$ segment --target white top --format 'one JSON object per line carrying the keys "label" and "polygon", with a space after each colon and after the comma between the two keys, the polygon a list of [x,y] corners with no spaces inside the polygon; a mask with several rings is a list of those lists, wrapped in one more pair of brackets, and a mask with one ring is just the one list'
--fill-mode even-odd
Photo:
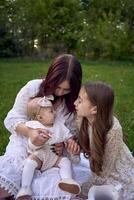
{"label": "white top", "polygon": [[63,142],[64,142],[70,138],[71,136],[72,138],[72,135],[69,130],[61,121],[56,120],[53,126],[51,127],[49,127],[45,126],[38,121],[34,120],[32,120],[27,122],[26,121],[26,126],[30,128],[37,129],[35,128],[40,128],[50,131],[50,133],[52,133],[51,137],[45,144],[51,145],[52,144]]}
{"label": "white top", "polygon": [[[30,120],[29,119],[26,114],[27,112],[27,104],[31,97],[35,97],[38,93],[39,87],[43,80],[32,80],[27,83],[19,92],[15,100],[15,103],[10,111],[4,121],[6,127],[11,133],[10,140],[7,146],[5,154],[2,156],[0,156],[0,185],[8,191],[13,195],[16,196],[20,187],[22,170],[23,170],[23,162],[27,157],[27,138],[21,135],[15,133],[15,129],[17,124],[22,122],[26,122]],[[41,173],[38,169],[34,176],[32,184],[33,198],[35,200],[44,200],[48,198],[49,200],[53,198],[64,199],[69,200],[72,195],[59,189],[58,184],[60,177],[58,168],[53,168]],[[66,107],[64,101],[58,107],[56,112],[59,120],[70,130],[71,134],[75,134],[77,131],[76,127],[74,114],[70,115],[69,113],[65,115],[66,111]],[[80,163],[78,166],[74,166],[75,176],[78,182],[83,183],[89,176],[89,168],[83,157],[82,156],[82,161],[84,160],[84,163]]]}
{"label": "white top", "polygon": [[[7,115],[7,116],[4,121],[5,126],[9,131],[11,133],[15,133],[15,130],[18,123],[26,122],[30,120],[27,116],[27,107],[28,101],[32,98],[36,96],[39,90],[40,84],[42,83],[42,79],[36,79],[38,80],[33,80],[28,82],[19,92],[16,97],[15,102],[12,109],[11,109]],[[56,111],[57,115],[57,117],[61,122],[67,126],[72,134],[75,134],[77,130],[76,128],[76,124],[74,118],[74,114],[66,114],[67,110],[64,101],[63,101],[57,109]]]}
{"label": "white top", "polygon": [[51,149],[50,145],[57,143],[64,142],[66,142],[72,135],[69,130],[64,124],[56,119],[55,122],[52,127],[48,127],[40,123],[39,121],[33,120],[26,122],[26,126],[30,128],[36,129],[37,128],[41,128],[46,130],[50,132],[51,132],[51,138],[42,145],[39,146],[32,144],[32,143],[29,137],[28,141],[28,151],[30,154],[34,154],[36,156],[42,161],[42,165],[41,170],[42,171],[49,169],[54,166],[58,158],[60,157],[56,155],[56,154],[51,151]]}

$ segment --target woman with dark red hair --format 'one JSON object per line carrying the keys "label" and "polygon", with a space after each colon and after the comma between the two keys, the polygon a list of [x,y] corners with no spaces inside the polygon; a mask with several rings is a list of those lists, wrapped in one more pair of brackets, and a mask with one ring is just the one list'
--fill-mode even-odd
{"label": "woman with dark red hair", "polygon": [[[12,133],[10,137],[10,141],[6,149],[5,155],[0,157],[0,198],[8,197],[12,195],[15,197],[20,187],[21,175],[23,166],[23,162],[27,155],[27,138],[30,137],[32,142],[36,145],[39,145],[43,142],[44,138],[39,136],[41,132],[45,133],[45,130],[41,129],[33,129],[26,127],[25,123],[30,119],[26,116],[27,104],[30,99],[34,97],[41,97],[49,95],[54,95],[54,102],[53,104],[57,114],[57,117],[69,128],[71,132],[75,135],[77,131],[75,124],[75,111],[74,102],[77,98],[81,85],[82,75],[82,71],[81,66],[79,62],[75,56],[68,54],[64,54],[55,58],[51,64],[45,79],[39,79],[30,81],[21,89],[16,98],[13,108],[9,112],[4,122],[7,129]],[[60,190],[57,184],[59,177],[58,170],[59,169],[55,168],[42,173],[38,171],[37,172],[34,178],[32,186],[34,199],[59,198],[64,199],[64,198],[69,199],[71,195]],[[51,149],[58,154],[62,153],[63,148],[62,144],[57,144]],[[80,150],[79,146],[74,140],[73,149],[71,146],[71,153],[78,154]]]}

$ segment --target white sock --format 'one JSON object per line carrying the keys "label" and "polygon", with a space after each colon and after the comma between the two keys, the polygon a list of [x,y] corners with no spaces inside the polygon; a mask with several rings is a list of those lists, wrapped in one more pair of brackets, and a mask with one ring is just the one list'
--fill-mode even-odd
{"label": "white sock", "polygon": [[59,170],[60,172],[61,179],[64,179],[68,178],[72,179],[72,172],[71,163],[69,159],[65,157],[61,158],[61,159],[58,165],[59,168],[61,169]]}
{"label": "white sock", "polygon": [[75,155],[71,154],[70,157],[72,163],[74,164],[78,164],[80,161],[80,156],[79,155]]}
{"label": "white sock", "polygon": [[34,173],[35,170],[38,165],[36,161],[34,160],[32,160],[28,158],[29,159],[25,159],[27,160],[25,161],[23,170],[22,175],[22,183],[21,187],[30,187],[31,185]]}

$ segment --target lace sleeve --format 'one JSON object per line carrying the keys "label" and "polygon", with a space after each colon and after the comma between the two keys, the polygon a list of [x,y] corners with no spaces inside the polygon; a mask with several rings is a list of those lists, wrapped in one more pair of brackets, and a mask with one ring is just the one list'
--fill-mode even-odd
{"label": "lace sleeve", "polygon": [[105,150],[103,167],[103,175],[104,177],[108,177],[115,165],[116,160],[119,156],[119,154],[123,141],[122,127],[121,126],[118,120],[116,119],[114,119],[114,123],[113,127],[109,132],[107,136],[107,141]]}
{"label": "lace sleeve", "polygon": [[20,123],[28,121],[27,112],[27,104],[30,98],[36,96],[37,92],[38,92],[39,86],[42,81],[43,80],[31,80],[33,81],[29,81],[19,92],[15,100],[15,102],[12,109],[9,112],[6,117],[4,121],[5,127],[12,133],[16,132],[15,131],[16,126]]}

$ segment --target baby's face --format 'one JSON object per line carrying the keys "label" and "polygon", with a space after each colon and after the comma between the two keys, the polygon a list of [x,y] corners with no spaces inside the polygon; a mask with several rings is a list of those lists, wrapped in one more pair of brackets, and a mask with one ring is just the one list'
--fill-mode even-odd
{"label": "baby's face", "polygon": [[56,115],[54,110],[53,107],[45,107],[47,108],[44,107],[42,108],[41,108],[40,112],[39,116],[40,114],[40,122],[45,125],[47,125],[50,126],[48,125],[52,126],[54,122]]}

